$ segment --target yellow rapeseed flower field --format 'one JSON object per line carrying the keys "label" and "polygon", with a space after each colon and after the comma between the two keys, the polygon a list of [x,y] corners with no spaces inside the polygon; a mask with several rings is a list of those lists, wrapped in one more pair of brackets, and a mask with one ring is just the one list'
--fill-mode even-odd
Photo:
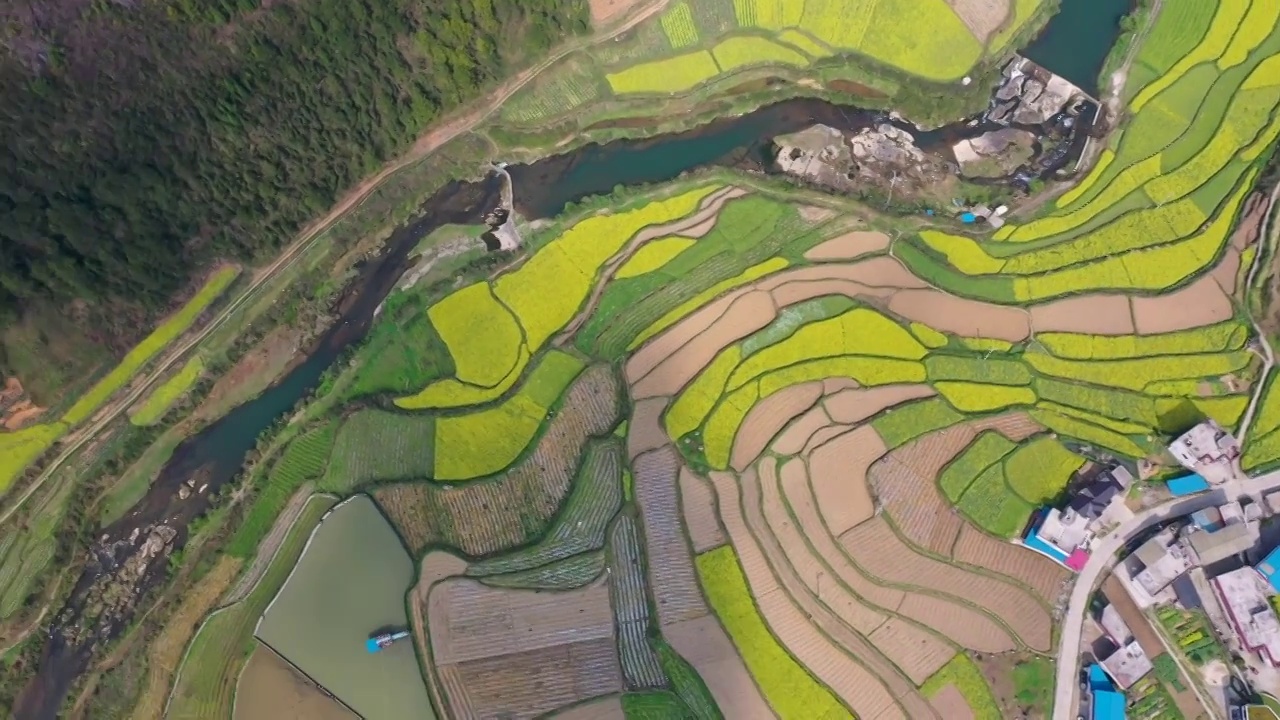
{"label": "yellow rapeseed flower field", "polygon": [[996,274],[1002,272],[1006,264],[1005,260],[991,256],[972,238],[931,230],[924,230],[919,233],[919,237],[932,251],[943,256],[950,265],[964,274],[971,275]]}
{"label": "yellow rapeseed flower field", "polygon": [[814,39],[811,35],[795,28],[786,28],[777,35],[779,39],[797,48],[811,57],[816,58],[822,58],[832,55],[832,51],[823,44]]}
{"label": "yellow rapeseed flower field", "polygon": [[939,381],[933,383],[933,387],[954,407],[962,412],[971,413],[989,412],[1013,406],[1034,404],[1038,398],[1029,387],[1020,386],[997,385],[959,381]]}
{"label": "yellow rapeseed flower field", "polygon": [[705,457],[709,465],[718,469],[727,469],[735,436],[747,414],[759,399],[758,383],[751,383],[724,396],[708,417],[703,427],[702,437]]}
{"label": "yellow rapeseed flower field", "polygon": [[718,75],[720,70],[709,51],[702,50],[659,60],[642,63],[605,76],[615,94],[664,94],[685,92]]}
{"label": "yellow rapeseed flower field", "polygon": [[917,361],[875,357],[843,356],[810,360],[773,371],[760,378],[760,395],[765,398],[783,388],[809,381],[837,377],[849,377],[866,387],[899,383],[920,383],[926,381],[926,373],[923,364]]}
{"label": "yellow rapeseed flower field", "polygon": [[700,427],[723,393],[729,377],[741,359],[741,351],[739,345],[733,345],[720,352],[713,361],[703,369],[687,387],[681,392],[665,414],[664,423],[668,434],[674,441]]}
{"label": "yellow rapeseed flower field", "polygon": [[728,72],[744,66],[766,64],[771,65],[784,64],[802,68],[809,64],[809,59],[800,52],[758,36],[739,36],[728,38],[715,46],[712,51],[715,60],[723,72]]}
{"label": "yellow rapeseed flower field", "polygon": [[672,47],[677,49],[697,43],[699,37],[692,13],[687,2],[681,1],[672,6],[661,16],[660,23]]}
{"label": "yellow rapeseed flower field", "polygon": [[660,268],[676,256],[696,242],[691,238],[676,236],[672,236],[651,241],[642,246],[636,253],[623,264],[614,275],[614,279],[623,279],[649,273]]}
{"label": "yellow rapeseed flower field", "polygon": [[[428,308],[429,319],[449,351],[455,367],[455,377],[460,381],[483,389],[497,385],[510,373],[517,363],[524,340],[519,324],[508,308],[496,299],[488,283],[480,282],[457,290]],[[397,402],[403,407],[413,407],[415,395]]]}
{"label": "yellow rapeseed flower field", "polygon": [[1027,352],[1023,357],[1036,371],[1044,375],[1080,381],[1092,384],[1126,389],[1141,392],[1151,383],[1160,380],[1216,377],[1239,370],[1248,365],[1253,356],[1249,351],[1241,350],[1229,353],[1159,356],[1112,360],[1094,360],[1088,361],[1066,360],[1038,352]]}
{"label": "yellow rapeseed flower field", "polygon": [[1051,215],[1015,228],[1006,236],[1009,241],[1030,241],[1066,232],[1082,225],[1161,174],[1161,162],[1159,156],[1154,156],[1131,166],[1119,173],[1095,198],[1085,205],[1065,213]]}
{"label": "yellow rapeseed flower field", "polygon": [[1220,0],[1211,25],[1198,45],[1189,53],[1182,58],[1165,74],[1148,85],[1139,92],[1130,105],[1130,111],[1136,113],[1164,89],[1172,84],[1194,66],[1204,62],[1214,62],[1225,54],[1251,3],[1250,0]]}
{"label": "yellow rapeseed flower field", "polygon": [[1051,411],[1034,408],[1029,412],[1033,419],[1056,433],[1100,446],[1131,458],[1142,458],[1147,454],[1143,449],[1127,436],[1073,417],[1069,417]]}
{"label": "yellow rapeseed flower field", "polygon": [[949,344],[949,340],[946,335],[926,325],[913,321],[910,325],[910,330],[921,343],[929,348],[940,348]]}
{"label": "yellow rapeseed flower field", "polygon": [[1248,326],[1236,319],[1209,326],[1155,335],[1132,335],[1110,336],[1056,332],[1037,333],[1036,340],[1054,355],[1065,359],[1082,360],[1098,360],[1146,357],[1156,355],[1180,355],[1238,350],[1243,347],[1250,333]]}
{"label": "yellow rapeseed flower field", "polygon": [[1218,69],[1224,70],[1244,62],[1251,51],[1263,42],[1275,29],[1280,18],[1280,3],[1272,1],[1253,0],[1240,26],[1233,37],[1227,50],[1217,62]]}
{"label": "yellow rapeseed flower field", "polygon": [[1105,148],[1101,154],[1093,169],[1073,188],[1058,198],[1055,204],[1060,209],[1066,208],[1085,194],[1103,175],[1109,166],[1115,159],[1117,155],[1109,148]]}

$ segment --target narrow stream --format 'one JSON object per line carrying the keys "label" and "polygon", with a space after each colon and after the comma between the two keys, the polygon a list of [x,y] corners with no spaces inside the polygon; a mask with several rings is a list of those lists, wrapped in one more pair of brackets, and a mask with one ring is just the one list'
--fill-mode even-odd
{"label": "narrow stream", "polygon": [[[104,577],[122,574],[137,559],[151,529],[162,524],[175,530],[174,548],[185,543],[188,523],[206,511],[209,497],[235,477],[260,435],[315,387],[322,373],[351,345],[364,338],[377,308],[407,268],[409,253],[420,239],[445,223],[476,224],[498,204],[500,184],[496,175],[483,182],[449,184],[423,204],[416,219],[398,229],[388,242],[386,252],[363,269],[336,308],[339,320],[280,382],[180,444],[143,499],[121,520],[105,529],[67,604],[54,616],[39,670],[19,696],[15,710],[20,719],[53,720],[69,688],[89,664],[97,647],[117,636],[134,619],[131,605],[125,612],[87,615],[97,604],[95,589]],[[820,123],[851,131],[889,121],[885,114],[808,99],[780,102],[740,117],[717,120],[691,131],[651,139],[592,145],[530,164],[510,167],[518,209],[527,218],[549,217],[583,197],[610,192],[615,186],[662,182],[709,164],[731,164],[764,170],[770,138]],[[961,122],[928,133],[894,122],[912,133],[923,150],[981,134],[988,128]],[[130,585],[134,598],[163,581],[168,571],[163,556],[140,569]],[[1064,0],[1064,7],[1125,6],[1129,0]],[[177,492],[183,484],[208,487],[180,502]],[[1065,74],[1063,63],[1044,57],[1043,65]],[[1079,52],[1056,50],[1060,60]],[[1052,27],[1038,43],[1048,43]],[[1115,38],[1104,31],[1095,37]]]}

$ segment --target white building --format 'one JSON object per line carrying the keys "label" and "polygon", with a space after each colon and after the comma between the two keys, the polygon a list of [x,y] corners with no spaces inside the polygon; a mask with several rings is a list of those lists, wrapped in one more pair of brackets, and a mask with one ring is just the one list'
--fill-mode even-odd
{"label": "white building", "polygon": [[1268,599],[1272,591],[1270,585],[1253,567],[1244,567],[1210,579],[1211,584],[1243,646],[1257,653],[1271,666],[1280,666],[1280,622]]}
{"label": "white building", "polygon": [[1174,440],[1169,446],[1170,452],[1178,462],[1188,469],[1199,474],[1212,484],[1219,484],[1235,476],[1234,463],[1240,455],[1240,447],[1236,439],[1212,420],[1208,420],[1195,426]]}

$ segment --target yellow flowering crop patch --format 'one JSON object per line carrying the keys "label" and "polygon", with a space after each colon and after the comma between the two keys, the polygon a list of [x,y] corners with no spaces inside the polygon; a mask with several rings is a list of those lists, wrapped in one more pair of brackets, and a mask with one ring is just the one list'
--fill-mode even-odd
{"label": "yellow flowering crop patch", "polygon": [[1122,359],[1158,355],[1181,355],[1238,350],[1244,347],[1250,333],[1249,325],[1237,320],[1230,320],[1210,326],[1154,335],[1131,335],[1111,336],[1053,332],[1037,333],[1036,340],[1052,354],[1065,359],[1088,360]]}
{"label": "yellow flowering crop patch", "polygon": [[754,604],[748,584],[732,547],[724,546],[698,556],[696,562],[700,580],[708,601],[728,633],[749,671],[770,706],[781,720],[811,720],[815,718],[848,718],[853,717],[829,690],[810,675],[775,638]]}
{"label": "yellow flowering crop patch", "polygon": [[921,343],[929,348],[940,348],[949,344],[949,340],[946,335],[926,325],[913,321],[910,325],[910,330]]}
{"label": "yellow flowering crop patch", "polygon": [[718,354],[679,395],[667,411],[664,420],[667,433],[674,441],[700,427],[724,391],[728,378],[742,357],[739,345],[733,345]]}
{"label": "yellow flowering crop patch", "polygon": [[[791,0],[772,0],[773,3],[794,7],[802,12],[802,20],[800,26],[831,47],[848,50],[861,49],[878,0],[806,0],[802,3]],[[771,23],[762,16],[759,27],[777,30],[784,26],[778,22],[789,18],[779,17]],[[758,5],[767,5],[771,0],[759,0]]]}
{"label": "yellow flowering crop patch", "polygon": [[1028,385],[1032,380],[1032,375],[1026,366],[1018,360],[1000,357],[990,357],[985,359],[977,357],[934,354],[925,358],[924,363],[931,381],[948,380],[956,380],[1007,385]]}
{"label": "yellow flowering crop patch", "polygon": [[789,263],[785,258],[775,257],[748,268],[739,275],[716,284],[678,306],[653,323],[638,335],[628,347],[629,350],[638,347],[650,338],[664,330],[695,310],[726,291],[746,284],[787,267]]}
{"label": "yellow flowering crop patch", "polygon": [[1263,60],[1257,67],[1244,81],[1238,90],[1242,91],[1274,86],[1280,83],[1280,55],[1272,55]]}
{"label": "yellow flowering crop patch", "polygon": [[783,388],[800,383],[828,378],[848,377],[867,387],[899,383],[923,383],[926,377],[924,366],[920,362],[888,358],[844,356],[810,360],[776,370],[760,377],[760,396],[766,397]]}
{"label": "yellow flowering crop patch", "polygon": [[1251,162],[1256,159],[1274,143],[1280,134],[1280,117],[1277,117],[1254,141],[1251,145],[1247,146],[1240,154],[1241,160],[1245,162]]}
{"label": "yellow flowering crop patch", "polygon": [[[456,378],[461,382],[482,388],[493,387],[502,381],[517,364],[524,340],[519,323],[508,308],[495,297],[488,283],[480,282],[459,289],[428,308],[428,317],[448,349],[453,360]],[[401,399],[413,407],[416,395]]]}
{"label": "yellow flowering crop patch", "polygon": [[948,264],[966,275],[994,274],[1002,272],[1005,266],[1005,260],[991,256],[972,238],[930,230],[924,230],[919,233],[920,239],[934,252],[943,256]]}
{"label": "yellow flowering crop patch", "polygon": [[703,428],[704,455],[709,465],[718,469],[727,469],[734,438],[747,414],[759,398],[758,384],[753,383],[728,394],[711,413]]}
{"label": "yellow flowering crop patch", "polygon": [[398,398],[394,401],[398,407],[409,410],[439,409],[465,407],[489,402],[501,396],[513,387],[531,359],[528,351],[522,343],[518,349],[518,356],[515,365],[504,378],[492,387],[482,387],[463,382],[453,378],[446,378],[433,382],[414,395]]}
{"label": "yellow flowering crop patch", "polygon": [[637,250],[635,254],[624,263],[614,275],[615,279],[623,279],[645,274],[658,269],[696,242],[691,238],[676,236],[671,236],[648,242]]}
{"label": "yellow flowering crop patch", "polygon": [[753,379],[770,371],[812,359],[842,355],[865,355],[916,360],[923,358],[928,352],[907,330],[877,311],[862,307],[857,307],[835,317],[811,323],[800,328],[785,340],[763,349],[746,359],[733,374],[729,382],[729,388],[734,389]]}
{"label": "yellow flowering crop patch", "polygon": [[978,667],[966,653],[959,652],[921,686],[921,693],[926,697],[932,699],[948,686],[953,686],[960,692],[971,711],[974,720],[1001,720],[1002,716],[999,705]]}
{"label": "yellow flowering crop patch", "polygon": [[1095,425],[1122,435],[1149,435],[1153,430],[1148,427],[1096,414],[1089,411],[1052,402],[1042,400],[1035,405],[1038,409],[1049,411]]}
{"label": "yellow flowering crop patch", "polygon": [[1037,398],[1034,392],[1028,387],[997,385],[956,381],[939,381],[931,384],[937,391],[959,411],[969,413],[984,413],[1019,405],[1030,405],[1036,402]]}
{"label": "yellow flowering crop patch", "polygon": [[1161,162],[1159,156],[1153,156],[1124,169],[1092,200],[1085,205],[1066,213],[1052,215],[1017,227],[1007,236],[1010,241],[1030,241],[1069,231],[1085,223],[1161,174]]}
{"label": "yellow flowering crop patch", "polygon": [[435,479],[443,481],[467,480],[499,472],[515,461],[532,440],[551,406],[569,384],[583,370],[583,363],[575,357],[559,351],[551,351],[535,366],[521,390],[497,406],[468,414],[438,417],[435,422]]}
{"label": "yellow flowering crop patch", "polygon": [[1163,356],[1114,360],[1079,361],[1062,359],[1038,352],[1027,352],[1023,358],[1042,374],[1094,384],[1127,389],[1141,392],[1152,382],[1169,379],[1215,377],[1239,370],[1249,364],[1252,354],[1244,350],[1228,353]]}
{"label": "yellow flowering crop patch", "polygon": [[703,50],[660,60],[642,63],[605,76],[612,90],[618,94],[662,94],[682,92],[689,90],[719,74],[720,70],[710,52]]}
{"label": "yellow flowering crop patch", "polygon": [[1013,348],[1015,343],[995,338],[961,338],[962,344],[969,349],[984,353],[989,351],[1002,352],[1010,352]]}
{"label": "yellow flowering crop patch", "polygon": [[204,368],[203,362],[198,356],[187,362],[178,372],[154,389],[142,403],[136,406],[130,414],[130,423],[139,426],[150,426],[161,420],[176,400],[188,391],[200,376]]}
{"label": "yellow flowering crop patch", "polygon": [[786,28],[778,34],[779,39],[797,48],[811,57],[816,58],[828,57],[833,54],[830,49],[803,31],[793,28]]}
{"label": "yellow flowering crop patch", "polygon": [[[735,8],[738,12],[739,24],[744,27],[758,27],[777,31],[782,28],[800,26],[805,6],[805,2],[790,2],[786,0],[735,0]],[[743,6],[741,10],[737,6],[740,1]]]}
{"label": "yellow flowering crop patch", "polygon": [[1253,0],[1245,17],[1232,38],[1229,46],[1217,63],[1218,68],[1223,70],[1245,62],[1250,52],[1263,42],[1274,30],[1280,17],[1280,3],[1264,0]]}
{"label": "yellow flowering crop patch", "polygon": [[873,17],[858,49],[865,54],[917,76],[936,81],[948,81],[958,79],[971,69],[983,54],[983,47],[944,0],[878,0]]}
{"label": "yellow flowering crop patch", "polygon": [[[1233,395],[1208,398],[1196,398],[1192,402],[1204,415],[1214,420],[1224,428],[1234,430],[1239,423],[1248,405],[1250,399],[1248,395]],[[1158,400],[1157,407],[1161,407]]]}
{"label": "yellow flowering crop patch", "polygon": [[1059,197],[1055,204],[1059,209],[1064,209],[1083,196],[1103,176],[1109,165],[1115,160],[1116,154],[1108,148],[1103,150],[1094,168],[1073,188]]}
{"label": "yellow flowering crop patch", "polygon": [[1193,67],[1203,62],[1214,62],[1225,54],[1250,5],[1250,0],[1220,0],[1212,22],[1205,35],[1194,49],[1182,58],[1164,75],[1149,84],[1139,92],[1130,105],[1131,112],[1136,113],[1164,89],[1172,84]]}
{"label": "yellow flowering crop patch", "polygon": [[494,292],[515,314],[524,329],[529,350],[536,353],[551,335],[566,325],[586,300],[602,266],[644,227],[670,222],[693,213],[703,198],[717,189],[717,185],[704,185],[666,199],[654,201],[635,209],[613,214],[592,216],[576,224],[537,252],[521,267],[498,278],[494,284]]}
{"label": "yellow flowering crop patch", "polygon": [[1142,458],[1148,454],[1129,437],[1083,421],[1046,410],[1033,409],[1029,412],[1033,419],[1057,433],[1086,443],[1095,445],[1132,458]]}
{"label": "yellow flowering crop patch", "polygon": [[889,449],[897,448],[909,441],[931,432],[952,426],[964,421],[966,417],[955,411],[942,397],[933,397],[908,403],[890,409],[872,419],[870,423]]}
{"label": "yellow flowering crop patch", "polygon": [[1038,505],[1053,500],[1066,488],[1072,476],[1084,463],[1085,459],[1069,450],[1059,440],[1049,437],[1041,437],[1021,446],[1005,459],[1005,474],[1010,485],[1017,494],[1028,502]]}
{"label": "yellow flowering crop patch", "polygon": [[688,4],[682,1],[669,8],[660,18],[660,23],[672,47],[676,49],[695,44],[699,40],[697,30],[692,13]]}
{"label": "yellow flowering crop patch", "polygon": [[34,425],[14,432],[0,433],[0,492],[5,491],[29,464],[37,460],[69,427],[63,422]]}
{"label": "yellow flowering crop patch", "polygon": [[805,68],[809,63],[809,59],[800,52],[757,36],[735,36],[726,39],[715,46],[711,52],[723,72],[728,72],[745,66],[767,64],[782,64]]}

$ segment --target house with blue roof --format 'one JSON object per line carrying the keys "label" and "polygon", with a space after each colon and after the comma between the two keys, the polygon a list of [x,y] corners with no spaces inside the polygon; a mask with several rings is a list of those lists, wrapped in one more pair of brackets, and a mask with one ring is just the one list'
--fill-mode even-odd
{"label": "house with blue roof", "polygon": [[1173,479],[1167,482],[1167,486],[1171,494],[1176,497],[1183,496],[1205,491],[1209,489],[1209,483],[1205,478],[1198,474],[1193,473],[1188,475]]}
{"label": "house with blue roof", "polygon": [[1089,667],[1088,674],[1088,686],[1092,697],[1091,706],[1091,720],[1125,720],[1125,711],[1126,703],[1124,695],[1116,690],[1114,684],[1103,668],[1099,664],[1094,664]]}
{"label": "house with blue roof", "polygon": [[1280,546],[1270,552],[1255,568],[1267,581],[1275,590],[1280,591]]}

